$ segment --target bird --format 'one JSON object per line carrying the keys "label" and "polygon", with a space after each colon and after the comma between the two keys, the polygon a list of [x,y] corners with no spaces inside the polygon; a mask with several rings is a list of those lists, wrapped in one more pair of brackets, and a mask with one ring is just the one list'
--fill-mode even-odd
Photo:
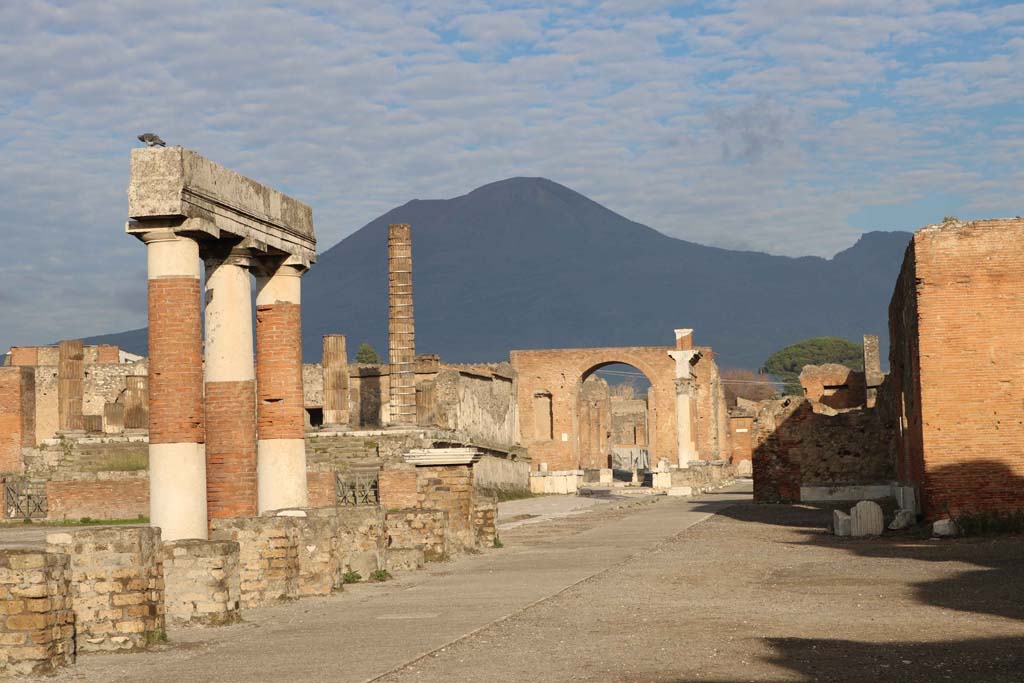
{"label": "bird", "polygon": [[156,146],[165,147],[166,143],[157,135],[152,133],[145,133],[138,136],[138,140],[147,144],[147,146],[152,147]]}

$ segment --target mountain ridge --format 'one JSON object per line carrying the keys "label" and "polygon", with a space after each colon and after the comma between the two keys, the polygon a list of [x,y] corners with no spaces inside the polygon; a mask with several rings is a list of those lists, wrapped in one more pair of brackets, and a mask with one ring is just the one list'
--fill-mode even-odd
{"label": "mountain ridge", "polygon": [[[812,336],[833,335],[858,340],[863,333],[876,333],[885,341],[887,305],[910,233],[870,231],[830,259],[813,256],[793,257],[707,246],[672,237],[619,214],[572,189],[545,178],[517,177],[486,184],[452,199],[414,199],[383,214],[323,252],[303,281],[304,355],[308,362],[319,358],[321,334],[346,333],[353,351],[364,340],[385,354],[387,329],[387,223],[412,224],[417,349],[454,362],[504,359],[510,349],[670,344],[675,327],[693,327],[697,343],[714,347],[722,366],[757,367],[770,353],[787,344]],[[145,329],[90,338],[89,343],[116,343],[129,350],[145,352]]]}

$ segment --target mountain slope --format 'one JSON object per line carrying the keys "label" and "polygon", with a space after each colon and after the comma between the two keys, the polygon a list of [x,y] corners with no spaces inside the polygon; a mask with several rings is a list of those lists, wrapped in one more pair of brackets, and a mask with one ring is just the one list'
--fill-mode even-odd
{"label": "mountain slope", "polygon": [[[828,260],[815,257],[792,258],[714,248],[672,238],[625,218],[566,187],[542,178],[513,178],[483,186],[466,195],[447,200],[414,200],[381,216],[321,255],[320,260],[303,280],[304,353],[307,360],[319,359],[321,334],[346,332],[351,349],[367,340],[385,356],[387,339],[387,224],[412,223],[417,349],[455,362],[505,359],[509,349],[582,346],[669,345],[674,327],[693,327],[698,344],[714,345],[722,366],[757,367],[772,351],[809,336],[834,335],[858,340],[865,331],[885,336],[887,307],[909,233],[866,233],[857,244]],[[144,353],[144,330],[96,338]]]}

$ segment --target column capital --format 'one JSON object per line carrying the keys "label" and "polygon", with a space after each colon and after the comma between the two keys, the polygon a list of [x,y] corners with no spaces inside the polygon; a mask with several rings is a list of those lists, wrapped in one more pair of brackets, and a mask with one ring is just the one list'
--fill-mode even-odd
{"label": "column capital", "polygon": [[201,245],[200,254],[207,268],[212,269],[225,265],[249,268],[255,259],[251,249],[221,242],[205,242]]}
{"label": "column capital", "polygon": [[251,269],[256,276],[261,278],[282,277],[302,277],[309,269],[309,265],[296,258],[273,255],[263,255],[254,257]]}
{"label": "column capital", "polygon": [[181,235],[171,228],[164,227],[160,227],[144,231],[136,231],[132,233],[139,239],[147,245],[158,242],[170,242],[179,240],[190,239],[189,237]]}

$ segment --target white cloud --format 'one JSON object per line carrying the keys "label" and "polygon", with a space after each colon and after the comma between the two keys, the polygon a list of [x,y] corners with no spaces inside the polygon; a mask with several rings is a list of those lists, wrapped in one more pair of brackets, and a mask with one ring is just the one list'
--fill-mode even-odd
{"label": "white cloud", "polygon": [[5,207],[0,228],[8,256],[0,270],[0,347],[144,325],[143,251],[123,233],[128,150],[139,132],[152,131],[310,202],[324,248],[408,198],[450,197],[511,175],[544,175],[579,190],[630,218],[693,241],[791,254],[830,254],[851,244],[859,232],[847,219],[865,205],[898,205],[940,193],[965,196],[964,212],[1019,214],[1021,130],[1007,110],[1021,106],[1024,5],[993,7],[981,2],[728,0],[703,5],[662,2],[381,2],[207,3],[71,2],[0,3],[0,197]]}

